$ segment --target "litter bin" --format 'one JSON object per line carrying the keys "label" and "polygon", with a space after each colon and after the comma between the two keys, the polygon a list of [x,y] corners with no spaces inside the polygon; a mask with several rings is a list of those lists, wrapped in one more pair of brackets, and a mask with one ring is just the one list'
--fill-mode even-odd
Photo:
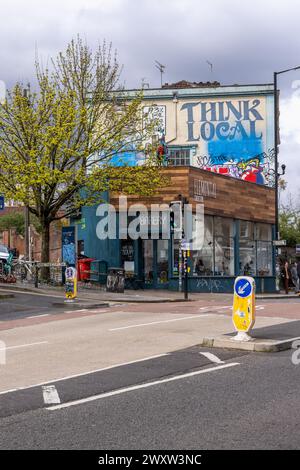
{"label": "litter bin", "polygon": [[83,258],[78,260],[78,280],[82,281],[86,281],[90,280],[91,262],[95,260],[92,258]]}
{"label": "litter bin", "polygon": [[108,270],[107,281],[106,290],[109,292],[123,293],[124,292],[125,280],[125,269],[121,268],[109,268]]}

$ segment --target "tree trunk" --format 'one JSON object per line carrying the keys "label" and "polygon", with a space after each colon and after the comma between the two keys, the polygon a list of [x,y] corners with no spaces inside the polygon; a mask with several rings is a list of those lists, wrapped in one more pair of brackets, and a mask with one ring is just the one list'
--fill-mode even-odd
{"label": "tree trunk", "polygon": [[[43,221],[42,225],[41,244],[41,262],[44,263],[49,263],[50,259],[50,223],[47,221]],[[43,281],[49,282],[50,280],[50,271],[49,267],[42,267],[41,272],[41,277]]]}

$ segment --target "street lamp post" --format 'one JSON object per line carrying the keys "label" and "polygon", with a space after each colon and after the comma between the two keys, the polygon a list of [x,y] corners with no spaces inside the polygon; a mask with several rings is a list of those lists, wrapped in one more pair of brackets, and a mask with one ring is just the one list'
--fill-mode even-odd
{"label": "street lamp post", "polygon": [[[30,259],[30,221],[29,206],[27,203],[24,208],[25,235],[24,239],[25,245],[25,259],[28,260]],[[27,99],[28,99],[29,86],[28,84],[28,88],[23,89],[23,97]]]}
{"label": "street lamp post", "polygon": [[275,167],[275,236],[276,240],[280,240],[279,225],[278,188],[278,184],[279,176],[281,176],[278,171],[278,157],[279,135],[278,115],[279,107],[279,99],[278,94],[277,79],[278,75],[286,73],[292,71],[300,69],[300,66],[287,69],[278,72],[274,72],[273,76],[274,88],[274,128],[275,136],[274,134]]}

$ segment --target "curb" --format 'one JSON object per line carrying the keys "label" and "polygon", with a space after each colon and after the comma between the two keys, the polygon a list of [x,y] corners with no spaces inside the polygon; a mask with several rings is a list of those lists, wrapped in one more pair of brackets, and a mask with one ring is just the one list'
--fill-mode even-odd
{"label": "curb", "polygon": [[293,294],[289,295],[273,294],[275,295],[266,295],[258,294],[257,296],[256,294],[256,299],[260,300],[277,299],[292,299],[290,300],[300,299],[300,296],[298,295]]}
{"label": "curb", "polygon": [[225,335],[215,338],[211,337],[203,338],[202,343],[199,345],[201,346],[213,348],[221,348],[237,350],[241,350],[253,352],[278,352],[291,349],[293,342],[300,339],[300,337],[296,337],[283,340],[273,340],[252,338],[254,340],[245,342],[241,341],[237,341],[230,339]]}
{"label": "curb", "polygon": [[68,308],[77,310],[78,309],[88,309],[101,308],[108,307],[110,306],[108,302],[106,303],[97,303],[93,304],[89,303],[87,304],[83,303],[79,303],[73,302],[75,303],[69,302],[55,302],[51,304],[56,307]]}
{"label": "curb", "polygon": [[[191,302],[196,300],[190,299],[186,300],[183,298],[164,298],[142,299],[144,298],[138,299],[133,297],[132,299],[127,297],[126,299],[122,298],[105,298],[104,302],[130,303],[162,303],[185,302]],[[39,291],[39,289],[36,289],[12,285],[8,286],[7,285],[3,286],[0,285],[0,289],[12,290],[16,290],[20,292],[28,292],[36,294],[46,294],[50,296],[51,294],[55,295],[59,294],[64,294],[64,290],[62,288],[61,290],[49,289],[49,291]],[[89,297],[80,299],[80,291],[78,299],[82,301],[91,301],[96,299]],[[102,291],[99,291],[100,296]],[[61,296],[63,299],[63,295]]]}

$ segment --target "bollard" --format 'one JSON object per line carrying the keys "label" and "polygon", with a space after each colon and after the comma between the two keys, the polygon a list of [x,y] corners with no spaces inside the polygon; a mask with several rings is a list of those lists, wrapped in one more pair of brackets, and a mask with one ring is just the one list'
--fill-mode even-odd
{"label": "bollard", "polygon": [[65,292],[66,298],[65,302],[72,302],[76,299],[77,295],[77,272],[76,268],[72,267],[67,267],[65,273],[65,280],[66,278],[65,285]]}
{"label": "bollard", "polygon": [[255,281],[252,277],[246,276],[240,276],[236,278],[234,285],[234,292],[233,309],[232,318],[234,326],[238,334],[232,339],[238,341],[248,341],[252,339],[249,333],[254,325],[255,321]]}

